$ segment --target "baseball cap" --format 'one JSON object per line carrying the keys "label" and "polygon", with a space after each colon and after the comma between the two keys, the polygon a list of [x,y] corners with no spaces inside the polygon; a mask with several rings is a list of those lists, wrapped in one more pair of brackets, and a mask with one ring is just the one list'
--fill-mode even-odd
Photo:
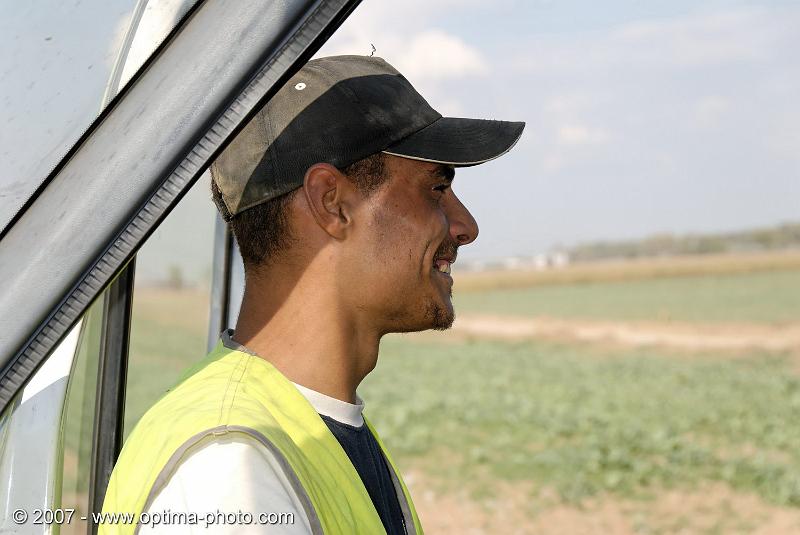
{"label": "baseball cap", "polygon": [[433,109],[405,78],[382,58],[363,56],[331,56],[310,61],[294,75],[252,119],[212,164],[212,175],[222,195],[220,210],[228,219],[245,210],[302,186],[307,169],[316,163],[328,163],[340,169],[377,152],[460,167],[476,165],[496,158],[511,149],[520,137],[524,127],[524,122],[444,117]]}

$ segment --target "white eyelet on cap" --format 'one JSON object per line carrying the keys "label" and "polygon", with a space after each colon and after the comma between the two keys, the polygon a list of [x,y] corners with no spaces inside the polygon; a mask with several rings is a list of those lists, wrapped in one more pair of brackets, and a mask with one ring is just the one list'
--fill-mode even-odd
{"label": "white eyelet on cap", "polygon": [[302,82],[295,84],[295,89],[297,90],[301,90],[305,89],[306,85],[306,84]]}

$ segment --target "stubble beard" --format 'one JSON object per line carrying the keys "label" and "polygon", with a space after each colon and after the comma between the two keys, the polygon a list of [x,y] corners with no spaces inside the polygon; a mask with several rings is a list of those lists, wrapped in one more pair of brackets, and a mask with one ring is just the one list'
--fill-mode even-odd
{"label": "stubble beard", "polygon": [[398,311],[394,314],[388,316],[392,322],[393,326],[385,333],[394,332],[398,333],[419,332],[429,330],[434,330],[443,331],[452,327],[455,319],[455,314],[453,309],[442,304],[437,296],[433,296],[429,295],[422,308],[423,313],[421,317],[411,313],[407,308],[402,312]]}
{"label": "stubble beard", "polygon": [[[441,304],[433,298],[427,304],[425,311],[425,316],[426,320],[430,321],[430,329],[442,331],[446,330],[452,327],[455,319],[455,313],[452,304],[452,286],[448,291],[448,297],[451,301],[451,305],[449,309]],[[458,246],[452,239],[446,239],[439,247],[435,253],[435,257],[444,256],[454,257],[457,252]]]}
{"label": "stubble beard", "polygon": [[[455,313],[434,300],[430,300],[427,304],[425,311],[425,319],[431,323],[429,329],[441,331],[451,328],[455,319]],[[450,291],[448,296],[452,297],[452,291]]]}
{"label": "stubble beard", "polygon": [[[395,322],[394,329],[387,332],[418,332],[428,330],[444,331],[452,327],[455,319],[455,313],[451,302],[449,307],[442,303],[441,293],[435,290],[432,294],[426,295],[426,301],[423,306],[423,312],[422,319],[411,310],[407,308],[402,311],[398,311],[389,317]],[[458,247],[451,239],[441,244],[435,255],[446,254],[454,257]],[[452,286],[447,291],[448,299],[452,300]]]}

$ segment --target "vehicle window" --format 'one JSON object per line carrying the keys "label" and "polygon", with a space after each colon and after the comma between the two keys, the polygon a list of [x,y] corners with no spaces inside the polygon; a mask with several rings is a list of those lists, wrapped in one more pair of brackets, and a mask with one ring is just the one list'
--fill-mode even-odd
{"label": "vehicle window", "polygon": [[63,471],[61,493],[61,508],[75,510],[72,520],[61,525],[61,534],[66,535],[85,534],[87,529],[86,522],[79,518],[89,512],[89,494],[92,453],[93,434],[100,349],[104,294],[95,301],[82,320],[80,339],[70,375],[69,384],[62,426],[63,432]]}
{"label": "vehicle window", "polygon": [[143,414],[177,379],[182,370],[203,357],[206,353],[210,298],[212,252],[216,212],[210,197],[210,184],[207,172],[191,190],[137,254],[126,398],[124,436],[128,435]]}
{"label": "vehicle window", "polygon": [[[137,261],[124,429],[126,436],[144,412],[175,380],[183,369],[206,353],[213,230],[215,211],[209,197],[209,178],[202,178],[140,251]],[[80,517],[88,514],[94,425],[104,303],[104,293],[96,300],[77,327],[71,352],[63,356],[63,383],[69,370],[68,386],[61,386],[61,397],[55,396],[48,389],[35,385],[36,376],[0,419],[0,469],[6,476],[24,472],[25,478],[11,477],[0,489],[3,506],[15,508],[52,507],[74,511],[69,522],[61,523],[61,533],[67,535],[86,533],[87,525]],[[41,449],[50,445],[45,453],[54,455],[48,463],[37,457],[35,475],[27,456],[19,453],[34,446]],[[48,399],[37,399],[39,406],[32,408],[29,397],[46,394]],[[53,413],[50,419],[42,417],[42,407]],[[47,432],[53,433],[53,440],[41,440]],[[61,404],[65,387],[67,392],[62,415]],[[58,382],[49,381],[45,386],[58,386]],[[50,356],[44,367],[54,364]]]}
{"label": "vehicle window", "polygon": [[[0,5],[0,62],[4,69],[0,77],[0,125],[0,166],[4,170],[0,177],[0,228],[4,227],[97,116],[103,106],[146,59],[174,25],[174,21],[195,2],[188,0],[171,0],[154,3],[132,0],[88,0],[81,2],[5,2]],[[133,21],[135,30],[128,35]]]}
{"label": "vehicle window", "polygon": [[[10,66],[0,78],[4,101],[0,116],[7,123],[23,122],[34,130],[47,132],[44,140],[34,139],[26,129],[12,126],[3,132],[12,133],[17,140],[0,139],[4,149],[0,163],[8,170],[0,181],[0,229],[4,226],[68,150],[95,117],[109,97],[147,57],[171,26],[168,22],[142,33],[127,32],[136,24],[137,12],[149,7],[149,2],[141,0],[125,10],[122,2],[110,2],[107,20],[112,21],[103,35],[107,40],[88,38],[78,30],[90,26],[103,28],[103,13],[96,10],[77,28],[74,50],[67,47],[45,55],[43,73],[53,57],[67,56],[67,65],[52,68],[55,80],[44,80],[41,74],[24,89],[30,90],[40,84],[60,88],[53,94],[37,94],[15,100],[23,92],[18,82],[34,78],[24,76],[39,65],[26,59],[24,46],[14,50],[22,67],[5,57],[0,60]],[[131,337],[130,391],[126,435],[144,411],[193,359],[201,358],[205,354],[211,251],[215,212],[208,198],[208,182],[205,178],[195,189],[205,208],[191,210],[192,191],[188,194],[176,210],[140,253],[136,273],[138,283]],[[64,433],[54,443],[63,450],[54,504],[83,513],[88,512],[93,433],[101,327],[103,319],[103,298],[102,294],[75,330],[75,340],[80,349],[69,354],[72,375],[64,374],[62,384],[67,396],[63,419],[57,419],[51,430]],[[34,8],[19,8],[19,21],[41,20],[35,24],[39,30],[56,27],[59,15]],[[95,50],[99,59],[112,61],[88,77],[80,70],[85,66],[88,72],[97,67],[90,62],[94,56],[84,59],[76,51],[81,47]],[[0,418],[0,446],[4,446],[13,422],[13,412],[6,412]],[[67,72],[70,66],[77,68],[74,78],[85,84],[98,83],[87,89],[76,83],[66,88],[57,75]],[[12,40],[34,33],[27,28],[3,24],[6,35],[13,34]],[[183,12],[193,3],[165,0],[159,6],[170,5],[170,15]],[[85,532],[85,524],[74,521],[62,527],[64,533]],[[196,236],[207,237],[207,255],[198,254]],[[60,23],[81,14],[79,2]],[[14,142],[36,148],[30,154],[16,148]],[[55,30],[44,38],[44,42],[61,41]],[[85,97],[81,102],[64,104],[77,94]],[[169,357],[186,360],[170,367]],[[54,128],[44,118],[66,126]],[[2,16],[3,23],[14,22],[12,17]],[[141,49],[133,45],[144,35]],[[6,53],[10,47],[0,47]]]}
{"label": "vehicle window", "polygon": [[[96,360],[98,334],[94,326],[99,325],[101,307],[95,307],[67,334],[0,417],[0,472],[4,476],[0,486],[0,533],[38,533],[43,525],[72,523],[75,514],[61,510],[61,497],[65,499],[69,509],[75,509],[79,517],[85,510],[85,493],[92,434],[92,408],[88,407],[88,415],[82,418],[81,411],[85,399],[92,400],[94,392],[91,369]],[[70,415],[65,426],[61,424],[66,413]],[[80,427],[88,425],[88,436]],[[75,360],[76,354],[80,354],[80,363]],[[65,533],[72,533],[68,526]]]}

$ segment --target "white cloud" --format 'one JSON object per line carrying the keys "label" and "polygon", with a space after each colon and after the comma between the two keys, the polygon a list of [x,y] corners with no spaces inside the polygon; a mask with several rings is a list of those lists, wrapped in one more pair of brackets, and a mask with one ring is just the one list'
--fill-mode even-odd
{"label": "white cloud", "polygon": [[[791,119],[784,121],[781,117],[796,118],[799,109],[793,98],[800,84],[792,50],[796,49],[800,10],[737,9],[710,11],[706,10],[675,18],[623,23],[615,27],[571,33],[532,34],[507,62],[492,65],[501,77],[508,77],[511,68],[517,85],[527,87],[534,106],[530,122],[543,135],[532,153],[542,172],[566,174],[582,169],[625,169],[641,166],[643,176],[659,173],[666,175],[710,166],[708,154],[736,150],[731,148],[752,139],[749,146],[768,145],[773,154],[789,157],[792,137]],[[670,164],[659,164],[658,151],[670,155]],[[740,160],[757,156],[739,152]]]}
{"label": "white cloud", "polygon": [[571,91],[565,91],[553,96],[543,103],[542,108],[544,112],[561,116],[572,116],[593,105],[593,98],[585,92]]}
{"label": "white cloud", "polygon": [[797,12],[791,13],[782,21],[773,11],[755,8],[748,8],[721,12],[703,12],[672,19],[630,22],[608,30],[575,34],[540,35],[533,38],[511,63],[517,72],[547,75],[563,73],[580,74],[589,72],[601,74],[611,70],[628,69],[634,66],[657,69],[713,66],[739,62],[759,61],[771,58],[785,46],[784,41],[796,32]]}
{"label": "white cloud", "polygon": [[431,102],[434,106],[436,110],[444,116],[457,117],[464,117],[469,115],[469,111],[462,101],[458,97],[438,96],[434,102]]}
{"label": "white cloud", "polygon": [[580,145],[595,145],[605,143],[610,136],[606,130],[599,128],[592,128],[585,125],[575,124],[570,125],[562,125],[557,130],[557,140],[559,144],[575,146]]}
{"label": "white cloud", "polygon": [[413,11],[414,17],[398,15],[396,6],[378,2],[364,5],[349,18],[320,52],[318,56],[345,54],[368,55],[375,45],[375,55],[384,58],[410,79],[413,84],[422,83],[422,89],[435,90],[438,83],[447,80],[486,75],[489,71],[488,62],[480,52],[460,37],[436,27],[427,27],[419,21],[438,19],[434,15],[449,6],[447,2],[428,2],[414,1],[403,5],[403,11]]}
{"label": "white cloud", "polygon": [[402,52],[398,53],[397,68],[411,79],[420,79],[424,78],[438,80],[485,75],[489,70],[486,62],[478,51],[464,42],[460,38],[437,29],[422,32],[412,36]]}
{"label": "white cloud", "polygon": [[565,159],[561,156],[557,154],[545,154],[541,159],[541,169],[548,173],[555,173],[559,171],[564,168],[566,163]]}
{"label": "white cloud", "polygon": [[683,66],[695,66],[761,59],[768,56],[774,42],[774,33],[764,31],[764,12],[757,9],[747,9],[738,11],[697,15],[668,21],[630,23],[611,34],[611,44],[629,48],[633,61],[653,61]]}
{"label": "white cloud", "polygon": [[448,116],[465,116],[464,106],[460,98],[444,88],[448,81],[482,77],[489,73],[489,63],[480,51],[460,37],[439,28],[427,26],[419,21],[441,20],[442,12],[447,10],[455,0],[432,2],[417,0],[410,0],[401,6],[384,2],[366,3],[358,8],[318,53],[316,57],[344,54],[369,55],[374,45],[375,55],[384,58],[404,75],[437,111]]}

